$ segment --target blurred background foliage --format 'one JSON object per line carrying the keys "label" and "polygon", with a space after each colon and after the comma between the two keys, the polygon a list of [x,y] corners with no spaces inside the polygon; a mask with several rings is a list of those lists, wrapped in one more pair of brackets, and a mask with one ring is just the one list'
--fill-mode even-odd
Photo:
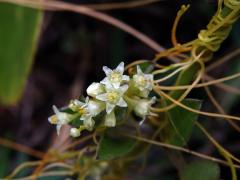
{"label": "blurred background foliage", "polygon": [[10,105],[16,103],[20,99],[23,90],[34,58],[35,50],[37,45],[42,19],[43,13],[38,10],[34,10],[22,7],[15,5],[5,4],[1,4],[0,9],[0,20],[1,24],[0,33],[0,57],[1,61],[0,72],[0,82],[1,86],[0,91],[0,102],[4,105]]}
{"label": "blurred background foliage", "polygon": [[[0,123],[0,136],[17,142],[41,151],[46,151],[55,138],[55,129],[47,123],[47,118],[51,113],[51,105],[64,106],[72,98],[84,95],[84,90],[91,82],[101,80],[104,75],[101,71],[103,65],[115,66],[121,61],[128,63],[140,59],[153,59],[155,52],[151,49],[131,36],[116,28],[92,18],[69,12],[43,12],[8,4],[0,3]],[[167,48],[171,47],[171,28],[177,12],[182,4],[191,4],[190,8],[181,20],[178,28],[177,35],[179,42],[186,42],[196,38],[199,31],[204,28],[216,10],[217,0],[163,0],[157,3],[131,9],[115,10],[108,10],[106,13],[123,21],[149,36],[163,46]],[[156,156],[157,148],[153,147],[145,171],[136,175],[136,179],[157,179],[162,176],[166,179],[176,179],[176,170],[172,167],[167,158],[162,155]],[[199,120],[203,122],[217,140],[238,156],[240,147],[239,134],[231,129],[224,121],[215,122],[200,116]],[[6,176],[20,163],[34,158],[0,145],[0,178]],[[239,115],[240,100],[238,95],[232,95],[212,87],[211,89],[215,96],[221,103],[228,114]],[[234,27],[233,31],[221,48],[215,55],[213,62],[222,56],[240,47],[240,21]],[[214,169],[210,173],[210,179],[218,179],[218,172],[220,168],[222,179],[227,179],[230,175],[227,167],[218,167],[211,163],[199,161],[194,164],[195,169],[189,166],[189,170],[181,175],[186,180],[191,177],[191,171],[202,170],[202,166]],[[204,153],[219,156],[213,146],[206,142],[196,128],[188,144],[189,148]],[[240,68],[239,56],[219,68],[213,70],[209,73],[216,78],[239,72]],[[190,94],[191,98],[203,100],[203,110],[216,112],[202,89],[197,89]],[[109,0],[71,0],[72,3],[80,4],[113,2]],[[239,79],[227,82],[232,86],[240,88]],[[188,159],[196,159],[189,156]]]}

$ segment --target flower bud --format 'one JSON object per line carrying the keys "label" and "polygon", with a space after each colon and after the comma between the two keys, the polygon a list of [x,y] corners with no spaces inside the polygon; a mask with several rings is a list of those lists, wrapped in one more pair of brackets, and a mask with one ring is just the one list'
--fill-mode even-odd
{"label": "flower bud", "polygon": [[70,135],[73,137],[79,137],[80,135],[80,130],[76,128],[71,128],[70,131]]}
{"label": "flower bud", "polygon": [[149,116],[149,112],[151,105],[155,103],[156,98],[154,97],[150,100],[139,100],[138,103],[137,102],[134,108],[134,112],[136,113],[136,115],[142,118],[145,118],[148,114]]}
{"label": "flower bud", "polygon": [[103,85],[99,83],[94,82],[94,83],[91,84],[87,89],[87,94],[90,96],[95,97],[100,94],[104,93],[105,91],[104,85]]}
{"label": "flower bud", "polygon": [[92,118],[91,116],[88,118],[87,118],[83,121],[84,127],[90,131],[92,130],[95,124],[95,122]]}
{"label": "flower bud", "polygon": [[90,100],[88,104],[88,110],[91,115],[94,116],[98,115],[101,111],[103,111],[105,107],[104,103],[101,102],[96,100]]}

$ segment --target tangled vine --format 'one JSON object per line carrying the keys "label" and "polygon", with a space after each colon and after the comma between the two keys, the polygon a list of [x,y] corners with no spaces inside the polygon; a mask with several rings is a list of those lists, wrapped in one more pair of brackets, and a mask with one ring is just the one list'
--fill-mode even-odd
{"label": "tangled vine", "polygon": [[[102,68],[106,75],[102,81],[92,83],[86,90],[88,97],[71,100],[67,106],[59,109],[55,105],[53,108],[55,114],[49,117],[49,122],[57,126],[57,133],[61,135],[61,127],[65,125],[71,125],[70,135],[79,139],[69,144],[63,144],[61,149],[51,149],[47,152],[42,161],[29,162],[17,168],[7,179],[12,179],[22,168],[38,166],[33,174],[28,177],[29,179],[39,177],[55,175],[74,175],[81,179],[88,177],[96,179],[107,178],[121,179],[124,175],[124,169],[142,155],[146,156],[152,144],[190,154],[222,164],[230,167],[232,175],[232,179],[237,179],[236,168],[240,167],[240,160],[218,143],[198,121],[196,125],[216,148],[225,160],[215,158],[183,148],[186,144],[187,138],[175,129],[178,143],[169,138],[170,131],[169,126],[173,124],[171,113],[178,107],[192,113],[218,118],[223,118],[227,120],[233,128],[240,132],[240,129],[235,121],[240,121],[239,117],[228,115],[220,108],[221,114],[201,111],[200,109],[189,105],[197,102],[188,102],[187,97],[193,88],[204,87],[210,98],[212,97],[207,85],[215,84],[238,77],[238,75],[207,82],[201,82],[204,78],[206,70],[205,66],[205,62],[210,61],[213,55],[220,47],[222,43],[228,36],[234,23],[239,19],[240,13],[240,0],[219,0],[217,11],[205,29],[200,31],[196,40],[181,44],[177,42],[176,33],[177,25],[180,19],[190,6],[183,5],[178,13],[172,29],[172,39],[173,47],[157,54],[153,60],[141,60],[128,64],[124,69],[124,63],[122,62],[113,70],[105,66]],[[103,155],[104,148],[112,148],[107,144],[110,143],[129,147],[127,152],[121,154],[116,156],[114,154]],[[160,60],[165,57],[175,61],[167,66],[162,65]],[[175,77],[175,83],[167,86],[162,84]],[[64,169],[57,171],[49,171],[57,167]],[[30,1],[29,5],[34,6],[34,2]],[[43,7],[47,9],[47,2]],[[124,72],[129,74],[124,76]],[[83,145],[78,147],[79,143]],[[134,142],[130,141],[134,138]]]}

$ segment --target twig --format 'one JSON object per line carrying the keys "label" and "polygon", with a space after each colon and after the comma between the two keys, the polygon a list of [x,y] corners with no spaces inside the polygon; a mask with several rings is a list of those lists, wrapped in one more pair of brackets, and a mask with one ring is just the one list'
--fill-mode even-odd
{"label": "twig", "polygon": [[87,4],[83,6],[97,10],[106,10],[123,9],[127,9],[139,7],[146,5],[148,5],[162,1],[163,0],[134,0],[136,1],[124,2],[118,2],[102,4]]}
{"label": "twig", "polygon": [[[228,165],[228,163],[226,161],[216,158],[206,155],[184,148],[177,146],[156,141],[133,135],[127,134],[122,134],[128,137],[148,143],[160,146],[167,148],[176,150],[181,151],[185,153],[191,154],[201,158],[205,159],[219,163],[223,164],[224,165]],[[240,168],[240,165],[238,165],[234,164],[234,167],[239,168]]]}
{"label": "twig", "polygon": [[3,146],[16,150],[20,152],[22,152],[37,158],[41,159],[44,155],[44,153],[40,151],[36,150],[33,149],[24,145],[14,142],[11,141],[0,137],[0,144]]}
{"label": "twig", "polygon": [[96,11],[90,8],[81,5],[77,5],[69,3],[58,1],[53,0],[51,1],[43,1],[23,0],[20,1],[16,0],[0,0],[0,2],[4,2],[16,4],[37,9],[47,10],[54,11],[69,11],[78,13],[89,16],[112,25],[132,35],[157,52],[160,52],[166,50],[162,47],[156,42],[144,34],[121,21],[104,13]]}

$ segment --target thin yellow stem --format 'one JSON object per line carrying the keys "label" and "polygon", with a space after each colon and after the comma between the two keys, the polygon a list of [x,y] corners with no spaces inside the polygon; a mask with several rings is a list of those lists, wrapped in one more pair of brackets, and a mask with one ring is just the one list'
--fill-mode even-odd
{"label": "thin yellow stem", "polygon": [[125,71],[134,66],[145,63],[150,62],[151,61],[145,60],[138,60],[136,61],[135,61],[125,66]]}
{"label": "thin yellow stem", "polygon": [[172,64],[168,66],[162,66],[157,70],[153,71],[152,74],[155,75],[159,74],[164,73],[175,68],[187,65],[191,63],[190,61],[189,63],[190,59],[189,57],[187,61],[188,62],[176,63]]}
{"label": "thin yellow stem", "polygon": [[[189,107],[174,99],[170,96],[163,92],[158,90],[155,90],[155,92],[161,96],[165,97],[166,98],[174,103],[179,106],[191,112],[197,113],[198,114],[207,116],[211,117],[222,118],[228,118],[228,119],[240,121],[240,117],[228,115],[223,115],[215,113],[200,111]],[[158,112],[158,108],[153,108],[152,106],[152,111],[157,112]]]}
{"label": "thin yellow stem", "polygon": [[42,173],[36,177],[36,176],[33,175],[21,178],[14,178],[14,180],[32,180],[36,178],[44,177],[55,176],[53,177],[60,176],[68,176],[66,175],[70,176],[74,174],[74,172],[72,171],[49,171],[51,172],[46,172]]}
{"label": "thin yellow stem", "polygon": [[[220,159],[216,158],[203,154],[188,149],[173,145],[164,143],[162,142],[152,140],[137,136],[128,134],[122,134],[124,135],[131,138],[142,141],[148,143],[152,144],[166,148],[167,148],[180,151],[186,153],[199,157],[205,159],[215,162],[225,165],[228,165],[228,162],[225,161]],[[240,168],[240,165],[238,165],[234,164],[234,167],[239,168]]]}
{"label": "thin yellow stem", "polygon": [[239,159],[233,155],[227,150],[218,143],[207,131],[200,123],[196,121],[196,124],[199,128],[206,136],[214,146],[226,154],[234,160],[239,163],[240,163],[240,159]]}
{"label": "thin yellow stem", "polygon": [[[202,83],[197,84],[193,87],[196,88],[198,88],[212,85],[216,85],[216,84],[231,80],[237,78],[239,78],[240,77],[240,73],[236,73],[236,74],[214,80]],[[156,89],[165,90],[183,90],[188,88],[192,85],[176,86],[164,86],[156,85],[155,87]],[[237,92],[240,93],[240,91]]]}
{"label": "thin yellow stem", "polygon": [[38,165],[42,162],[40,161],[29,161],[31,162],[26,162],[21,164],[16,168],[14,170],[10,175],[4,178],[6,180],[10,180],[14,177],[22,170],[25,168],[29,167],[33,167]]}
{"label": "thin yellow stem", "polygon": [[[227,160],[228,164],[228,165],[230,168],[232,175],[232,179],[235,180],[236,180],[236,170],[234,166],[233,165],[232,159],[230,158],[234,157],[234,159],[237,159],[216,141],[207,131],[199,122],[196,122],[196,124],[198,127],[206,136],[210,141],[218,150],[220,154],[222,154],[223,157]],[[238,160],[237,162],[239,162]]]}
{"label": "thin yellow stem", "polygon": [[43,172],[48,170],[52,168],[60,167],[63,168],[72,169],[73,167],[72,166],[65,163],[57,162],[50,164],[46,166],[43,168]]}
{"label": "thin yellow stem", "polygon": [[[189,93],[199,81],[200,81],[202,76],[204,72],[204,64],[199,60],[196,61],[200,64],[201,68],[199,71],[198,75],[196,79],[194,81],[188,88],[181,96],[178,100],[175,101],[180,102],[189,94]],[[159,113],[160,112],[164,112],[169,110],[173,108],[177,105],[176,103],[172,103],[172,104],[162,108],[152,108],[154,111]],[[158,93],[156,89],[154,87],[154,91],[157,93]]]}
{"label": "thin yellow stem", "polygon": [[184,66],[177,69],[168,75],[160,79],[154,80],[154,83],[160,83],[167,80],[175,75],[181,71],[189,67],[190,65],[186,66]]}
{"label": "thin yellow stem", "polygon": [[184,13],[189,9],[190,5],[184,6],[186,5],[182,5],[180,10],[178,12],[173,25],[171,35],[171,39],[174,46],[178,46],[179,45],[177,41],[176,34],[177,26],[179,22],[179,21]]}
{"label": "thin yellow stem", "polygon": [[[224,115],[226,115],[226,112],[224,110],[214,97],[209,88],[208,87],[204,87],[207,94],[209,98],[212,103],[216,108],[219,112],[220,113]],[[234,122],[229,119],[226,119],[229,124],[236,130],[239,132],[240,132],[240,127]]]}

